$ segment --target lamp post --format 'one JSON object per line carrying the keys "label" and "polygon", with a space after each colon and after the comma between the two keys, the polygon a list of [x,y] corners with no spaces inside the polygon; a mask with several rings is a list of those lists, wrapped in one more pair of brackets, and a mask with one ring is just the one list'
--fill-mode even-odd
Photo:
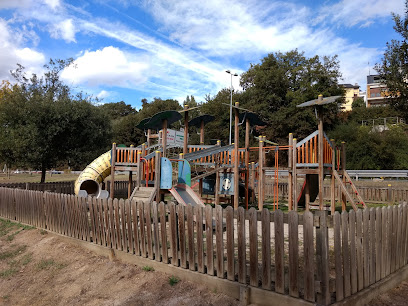
{"label": "lamp post", "polygon": [[232,77],[234,76],[238,76],[238,74],[237,73],[233,73],[229,70],[226,70],[226,74],[227,73],[231,75],[231,85],[230,90],[231,94],[230,101],[230,117],[229,134],[229,145],[231,145],[232,139],[232,106],[232,89],[233,91],[232,82]]}

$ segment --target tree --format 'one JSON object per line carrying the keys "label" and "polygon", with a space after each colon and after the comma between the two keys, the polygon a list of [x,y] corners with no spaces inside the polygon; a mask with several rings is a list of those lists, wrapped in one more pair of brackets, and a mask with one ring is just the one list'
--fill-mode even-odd
{"label": "tree", "polygon": [[126,116],[137,113],[137,112],[131,105],[127,104],[123,101],[119,101],[121,102],[112,102],[103,104],[99,106],[106,114],[109,118],[113,120],[115,119],[119,119]]}
{"label": "tree", "polygon": [[[339,64],[336,56],[332,57],[323,57],[315,56],[311,58],[305,57],[304,53],[296,50],[285,53],[272,53],[262,59],[260,64],[251,64],[250,69],[241,76],[240,83],[244,90],[241,100],[243,107],[258,113],[272,128],[266,129],[266,135],[269,139],[280,142],[285,142],[289,132],[296,132],[296,137],[303,138],[317,129],[317,121],[312,107],[299,109],[295,106],[309,100],[316,99],[320,93],[326,96],[343,95],[344,90],[338,86],[338,79],[341,75],[339,71]],[[332,104],[325,107],[325,128],[329,129],[336,123],[338,108],[336,104]]]}
{"label": "tree", "polygon": [[365,103],[364,98],[360,97],[358,97],[354,99],[352,103],[352,109],[361,108],[365,108]]}
{"label": "tree", "polygon": [[45,65],[46,73],[42,76],[33,75],[29,78],[26,77],[23,66],[19,65],[12,73],[17,82],[10,92],[6,92],[0,99],[0,141],[2,145],[0,149],[0,156],[2,160],[12,164],[41,169],[41,182],[45,181],[46,170],[57,166],[61,163],[67,163],[80,164],[88,162],[105,150],[109,140],[109,121],[105,115],[85,97],[81,94],[73,96],[69,87],[60,80],[59,74],[66,67],[71,64],[73,60],[50,60],[49,64]]}
{"label": "tree", "polygon": [[394,108],[403,112],[406,120],[408,117],[408,50],[408,0],[405,3],[405,14],[404,18],[397,14],[393,13],[391,14],[395,23],[394,30],[401,36],[402,40],[392,40],[386,44],[386,50],[382,59],[381,63],[376,64],[375,68],[387,86],[388,90],[385,94],[390,97],[390,103]]}

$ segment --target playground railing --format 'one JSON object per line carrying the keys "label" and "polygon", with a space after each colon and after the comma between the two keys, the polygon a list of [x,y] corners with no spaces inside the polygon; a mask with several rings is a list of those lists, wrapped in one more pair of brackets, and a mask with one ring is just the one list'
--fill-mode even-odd
{"label": "playground railing", "polygon": [[[318,157],[318,148],[319,144],[318,135],[318,131],[314,132],[307,137],[301,141],[297,143],[296,147],[297,153],[297,164],[316,164],[319,162]],[[335,145],[328,139],[327,134],[324,134],[323,141],[323,163],[331,165],[333,160],[333,150],[336,150]],[[340,155],[336,152],[336,156]]]}
{"label": "playground railing", "polygon": [[206,208],[162,203],[132,202],[127,200],[86,198],[70,195],[4,188],[0,188],[0,217],[31,225],[66,236],[178,267],[185,270],[214,277],[214,283],[218,279],[260,290],[279,293],[276,297],[284,304],[295,304],[304,301],[326,305],[343,300],[389,277],[401,277],[398,271],[408,264],[408,209],[407,204],[337,213],[329,217],[325,211],[299,213],[292,211],[286,214],[279,210],[272,212],[265,209],[261,212],[254,209],[249,210],[206,206]]}

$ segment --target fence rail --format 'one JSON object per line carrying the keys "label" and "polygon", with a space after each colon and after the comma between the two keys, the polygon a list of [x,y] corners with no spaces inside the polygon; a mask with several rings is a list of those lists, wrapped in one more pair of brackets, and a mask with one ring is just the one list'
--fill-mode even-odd
{"label": "fence rail", "polygon": [[69,194],[74,194],[74,181],[65,181],[61,182],[57,182],[35,183],[0,183],[0,187],[22,189],[40,191],[44,191],[60,193]]}
{"label": "fence rail", "polygon": [[309,301],[327,305],[344,299],[383,279],[408,263],[408,206],[403,205],[338,213],[332,216],[320,210],[314,214],[306,211],[302,216],[293,211],[285,214],[279,210],[272,212],[267,210],[257,211],[253,208],[249,210],[207,206],[203,208],[173,204],[133,202],[127,200],[82,198],[71,195],[5,188],[0,188],[0,216],[32,225],[68,236],[190,270],[194,273],[202,273],[219,278]]}
{"label": "fence rail", "polygon": [[[408,202],[408,189],[404,189],[390,186],[388,187],[356,187],[360,196],[364,199],[365,202],[374,203],[393,203]],[[275,184],[272,180],[268,182],[266,182],[264,187],[265,197],[273,197],[274,193]],[[288,183],[279,183],[279,197],[283,199],[288,199]],[[323,191],[324,199],[328,201],[330,200],[330,186],[323,186]],[[335,197],[340,199],[341,192],[337,187],[335,190]],[[352,187],[347,186],[348,192],[353,193]],[[301,190],[301,185],[298,185],[298,190]]]}

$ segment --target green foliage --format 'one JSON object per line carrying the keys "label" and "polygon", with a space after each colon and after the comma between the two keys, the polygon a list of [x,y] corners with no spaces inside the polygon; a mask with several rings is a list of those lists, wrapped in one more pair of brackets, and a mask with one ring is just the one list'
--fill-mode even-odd
{"label": "green foliage", "polygon": [[[230,105],[231,94],[230,89],[224,88],[219,91],[216,96],[212,97],[207,97],[206,103],[203,103],[200,109],[202,114],[207,114],[215,116],[215,120],[209,123],[205,127],[205,140],[207,145],[211,139],[220,140],[225,144],[228,144],[229,138],[230,109],[229,105]],[[233,91],[233,103],[241,101],[242,93],[240,92]],[[232,143],[234,138],[234,127],[232,127]],[[200,143],[198,137],[196,144]],[[232,123],[234,125],[234,117]],[[232,115],[234,116],[233,112]]]}
{"label": "green foliage", "polygon": [[42,183],[45,179],[45,171],[55,167],[62,163],[69,163],[73,166],[83,165],[99,155],[109,146],[109,121],[100,109],[92,104],[89,99],[80,94],[72,96],[70,92],[70,88],[62,83],[58,77],[63,68],[72,62],[60,60],[56,61],[50,60],[49,65],[44,65],[47,70],[42,78],[34,74],[29,78],[25,77],[24,68],[20,64],[12,74],[19,84],[12,87],[12,92],[6,92],[2,97],[0,103],[0,140],[2,144],[0,148],[0,158],[8,164],[42,170]]}
{"label": "green foliage", "polygon": [[388,130],[381,132],[377,132],[370,126],[362,126],[352,122],[352,123],[340,125],[330,133],[330,137],[336,139],[339,145],[339,141],[345,141],[347,154],[346,158],[347,164],[347,169],[372,169],[376,170],[383,169],[406,169],[408,166],[408,156],[405,151],[408,145],[408,137],[406,131],[400,126],[390,126]]}
{"label": "green foliage", "polygon": [[394,13],[392,15],[395,23],[394,30],[401,36],[402,40],[392,40],[386,44],[386,50],[382,62],[377,64],[375,68],[385,82],[389,91],[388,94],[390,98],[391,105],[396,109],[403,112],[405,119],[408,119],[408,86],[407,82],[408,68],[407,64],[408,60],[408,1],[406,1],[405,6],[406,6],[405,15],[404,17]]}
{"label": "green foliage", "polygon": [[[272,53],[263,59],[260,64],[251,65],[250,69],[241,76],[241,85],[244,90],[241,100],[242,106],[259,114],[269,124],[265,133],[268,139],[280,142],[287,142],[287,135],[291,132],[296,133],[296,137],[300,139],[317,129],[317,121],[312,107],[299,109],[295,106],[309,100],[316,99],[320,93],[325,96],[343,95],[344,91],[338,86],[337,81],[340,75],[337,57],[323,57],[315,56],[311,58],[304,57],[304,53],[295,50],[285,53]],[[338,109],[337,105],[333,104],[325,107],[325,128],[330,129],[336,122]]]}
{"label": "green foliage", "polygon": [[154,271],[154,268],[150,266],[144,266],[143,269],[144,271],[149,272]]}
{"label": "green foliage", "polygon": [[180,280],[180,279],[174,276],[170,276],[172,277],[169,277],[169,283],[172,287],[173,286],[179,282]]}
{"label": "green foliage", "polygon": [[103,111],[111,120],[118,119],[128,116],[132,114],[136,114],[137,112],[132,106],[122,101],[118,102],[116,102],[106,103],[99,106],[99,108],[103,110]]}
{"label": "green foliage", "polygon": [[352,109],[361,108],[365,108],[365,105],[364,98],[360,97],[358,97],[354,99],[352,103]]}

